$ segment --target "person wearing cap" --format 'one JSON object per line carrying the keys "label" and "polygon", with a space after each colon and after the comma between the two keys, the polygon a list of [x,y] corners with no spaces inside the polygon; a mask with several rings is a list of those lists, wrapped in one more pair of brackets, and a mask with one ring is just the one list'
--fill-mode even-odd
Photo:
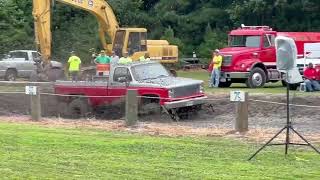
{"label": "person wearing cap", "polygon": [[115,51],[112,51],[111,62],[112,65],[114,65],[118,63],[119,61],[119,56],[116,55]]}
{"label": "person wearing cap", "polygon": [[104,50],[101,50],[100,55],[94,60],[95,64],[110,64],[111,58],[108,56],[106,54]]}
{"label": "person wearing cap", "polygon": [[150,57],[148,52],[146,52],[145,55],[140,57],[139,60],[139,61],[143,62],[146,61],[150,61]]}
{"label": "person wearing cap", "polygon": [[314,68],[312,63],[309,63],[307,68],[304,71],[304,76],[305,80],[304,82],[306,85],[306,89],[308,92],[319,91],[320,91],[320,85],[317,80],[320,78],[317,76],[317,72],[315,68]]}
{"label": "person wearing cap", "polygon": [[220,73],[222,62],[222,55],[221,57],[220,52],[217,48],[216,50],[214,50],[213,54],[213,58],[211,63],[213,68],[211,74],[211,81],[209,85],[209,87],[219,87],[220,77]]}
{"label": "person wearing cap", "polygon": [[70,75],[72,79],[72,81],[78,81],[78,78],[81,67],[81,59],[77,56],[76,55],[74,51],[73,51],[70,53],[71,55],[68,60],[68,70]]}
{"label": "person wearing cap", "polygon": [[132,59],[129,57],[128,56],[128,52],[125,52],[123,57],[120,58],[119,63],[120,64],[127,64],[132,63]]}

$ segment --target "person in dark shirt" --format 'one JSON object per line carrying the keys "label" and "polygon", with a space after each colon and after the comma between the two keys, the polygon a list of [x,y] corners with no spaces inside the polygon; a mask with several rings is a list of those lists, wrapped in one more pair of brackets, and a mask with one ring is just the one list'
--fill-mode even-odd
{"label": "person in dark shirt", "polygon": [[320,89],[320,85],[318,81],[317,72],[315,68],[314,68],[312,63],[309,63],[308,67],[304,70],[304,73],[305,81],[304,81],[306,85],[306,89],[308,92],[319,91]]}

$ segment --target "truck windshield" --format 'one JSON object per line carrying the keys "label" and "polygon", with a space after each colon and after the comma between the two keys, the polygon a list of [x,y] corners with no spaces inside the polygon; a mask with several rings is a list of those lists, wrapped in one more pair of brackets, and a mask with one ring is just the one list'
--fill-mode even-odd
{"label": "truck windshield", "polygon": [[230,35],[229,46],[230,47],[260,47],[260,40],[261,40],[260,36],[250,36],[236,35],[232,35],[231,37]]}
{"label": "truck windshield", "polygon": [[146,80],[151,79],[155,79],[159,78],[166,77],[170,76],[166,69],[159,63],[152,63],[148,64],[143,64],[132,67],[132,73],[135,79],[138,81]]}

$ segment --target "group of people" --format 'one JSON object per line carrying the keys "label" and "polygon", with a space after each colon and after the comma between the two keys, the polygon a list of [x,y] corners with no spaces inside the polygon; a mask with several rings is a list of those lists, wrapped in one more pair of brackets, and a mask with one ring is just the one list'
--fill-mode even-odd
{"label": "group of people", "polygon": [[[94,59],[94,63],[98,66],[99,65],[109,65],[113,66],[117,64],[128,64],[133,62],[131,58],[129,57],[128,52],[124,52],[123,57],[119,58],[113,50],[111,56],[108,56],[104,50],[101,50],[99,56]],[[77,56],[76,55],[74,51],[73,52],[72,50],[71,55],[68,60],[68,68],[69,74],[71,77],[72,81],[78,81],[79,74],[81,69],[81,59]],[[139,58],[139,61],[143,62],[144,61],[150,61],[150,57],[148,52]]]}

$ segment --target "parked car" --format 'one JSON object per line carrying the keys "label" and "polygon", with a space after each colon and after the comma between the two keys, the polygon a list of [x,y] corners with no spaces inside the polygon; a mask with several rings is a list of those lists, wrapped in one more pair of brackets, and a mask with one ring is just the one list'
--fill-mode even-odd
{"label": "parked car", "polygon": [[[5,55],[5,57],[0,60],[0,78],[3,78],[8,81],[15,81],[17,77],[18,78],[25,78],[29,79],[32,74],[33,73],[37,71],[37,68],[36,63],[42,62],[41,61],[41,55],[39,52],[31,50],[14,50],[16,51],[11,51]],[[63,65],[59,62],[55,61],[51,61],[51,64],[52,68],[57,69],[63,69]]]}

